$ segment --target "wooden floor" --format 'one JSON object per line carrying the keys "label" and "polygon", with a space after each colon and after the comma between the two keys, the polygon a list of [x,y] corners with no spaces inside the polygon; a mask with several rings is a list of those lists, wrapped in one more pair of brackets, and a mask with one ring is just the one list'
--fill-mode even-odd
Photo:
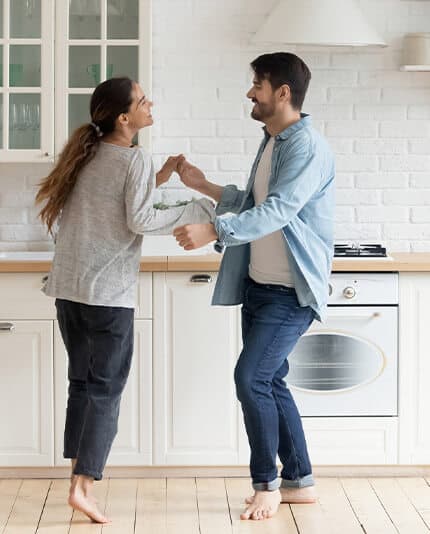
{"label": "wooden floor", "polygon": [[243,508],[243,498],[251,493],[249,480],[238,478],[188,478],[184,479],[170,478],[166,479],[108,479],[96,484],[96,491],[101,507],[114,522],[106,526],[92,524],[81,514],[72,512],[65,502],[68,490],[68,480],[0,480],[0,534],[65,534],[110,533],[127,534],[131,533],[164,534],[234,534],[260,533],[274,534],[323,534],[327,533],[338,534],[386,534],[395,533],[418,534],[430,531],[430,479],[420,478],[317,478],[319,501],[313,505],[283,505],[275,518],[260,522],[240,521],[239,515]]}

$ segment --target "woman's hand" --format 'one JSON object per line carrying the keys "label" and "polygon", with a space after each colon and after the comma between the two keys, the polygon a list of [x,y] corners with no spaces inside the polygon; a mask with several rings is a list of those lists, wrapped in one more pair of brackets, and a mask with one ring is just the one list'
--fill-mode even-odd
{"label": "woman's hand", "polygon": [[177,156],[170,156],[166,161],[160,170],[156,175],[156,188],[163,184],[167,182],[170,178],[173,172],[178,172],[178,165],[185,160],[184,156],[181,154]]}

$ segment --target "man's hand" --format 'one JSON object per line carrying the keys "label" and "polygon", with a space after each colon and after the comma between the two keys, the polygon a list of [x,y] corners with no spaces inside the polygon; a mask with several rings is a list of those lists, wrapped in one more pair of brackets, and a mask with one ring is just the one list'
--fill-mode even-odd
{"label": "man's hand", "polygon": [[184,250],[192,250],[203,246],[219,238],[215,230],[215,226],[212,224],[191,224],[180,227],[174,229],[173,234],[180,246],[184,248]]}
{"label": "man's hand", "polygon": [[163,184],[167,182],[170,178],[173,172],[178,172],[178,166],[185,160],[184,156],[181,154],[177,156],[170,156],[166,161],[163,166],[160,170],[156,175],[156,188]]}
{"label": "man's hand", "polygon": [[177,171],[179,175],[182,182],[188,187],[197,191],[204,193],[205,187],[207,185],[207,181],[205,176],[201,170],[191,164],[184,158],[179,162]]}

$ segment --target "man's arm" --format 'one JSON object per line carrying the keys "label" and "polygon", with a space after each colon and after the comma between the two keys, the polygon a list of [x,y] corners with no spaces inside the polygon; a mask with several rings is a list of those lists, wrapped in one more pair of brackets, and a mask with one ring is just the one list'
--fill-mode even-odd
{"label": "man's arm", "polygon": [[200,247],[214,239],[214,234],[222,246],[236,246],[253,241],[279,230],[288,224],[318,190],[321,183],[321,162],[316,159],[309,141],[304,143],[302,137],[290,149],[280,162],[276,184],[271,188],[265,201],[258,206],[248,209],[240,214],[225,218],[216,217],[214,225],[190,225],[175,230],[174,234],[189,250]]}

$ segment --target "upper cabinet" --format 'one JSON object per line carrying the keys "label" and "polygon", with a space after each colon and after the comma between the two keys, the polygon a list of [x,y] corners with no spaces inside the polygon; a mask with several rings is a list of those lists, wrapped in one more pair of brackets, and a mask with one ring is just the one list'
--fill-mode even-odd
{"label": "upper cabinet", "polygon": [[54,141],[52,104],[54,92],[53,81],[53,50],[54,2],[50,0],[0,0],[0,161],[43,161],[53,156]]}
{"label": "upper cabinet", "polygon": [[[30,0],[0,0],[0,161],[53,161],[55,155],[59,154],[72,131],[81,124],[89,121],[89,102],[95,86],[105,79],[123,75],[139,81],[144,91],[149,94],[151,89],[151,0]],[[149,131],[142,131],[138,142],[149,148]]]}

